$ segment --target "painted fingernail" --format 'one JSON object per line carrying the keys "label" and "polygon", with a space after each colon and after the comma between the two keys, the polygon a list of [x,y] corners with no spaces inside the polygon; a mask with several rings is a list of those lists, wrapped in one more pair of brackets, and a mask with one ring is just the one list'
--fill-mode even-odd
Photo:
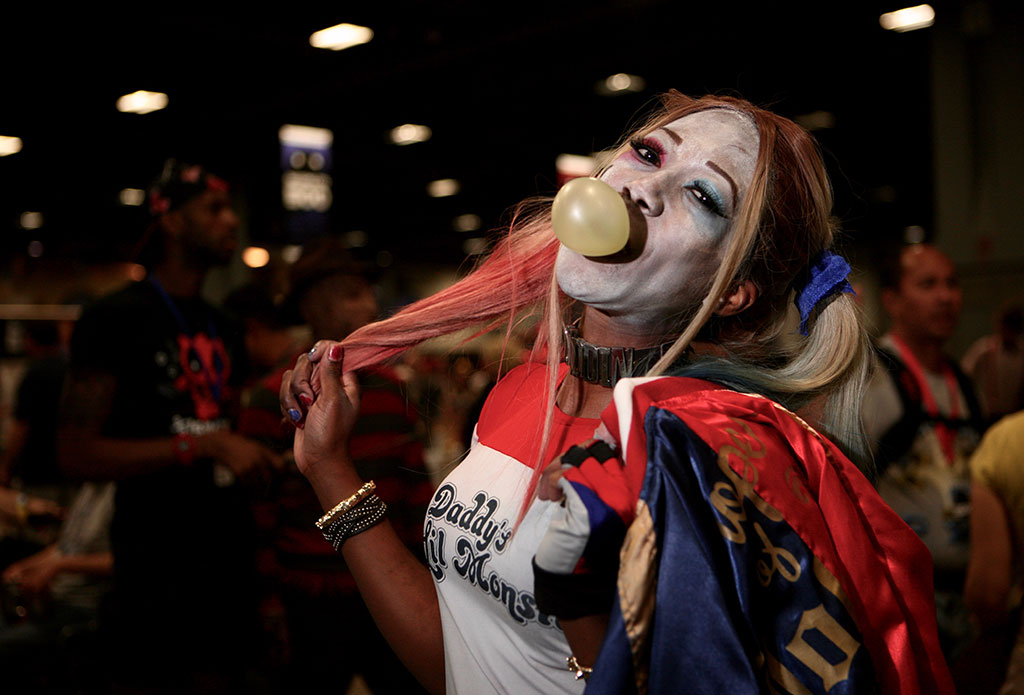
{"label": "painted fingernail", "polygon": [[308,352],[308,356],[311,357],[315,354],[318,349],[319,345],[317,342]]}
{"label": "painted fingernail", "polygon": [[293,422],[297,422],[301,419],[302,415],[300,411],[291,407],[287,412],[288,416],[290,417]]}
{"label": "painted fingernail", "polygon": [[339,361],[342,358],[344,350],[340,344],[334,344],[330,349],[327,356],[328,360],[335,362]]}
{"label": "painted fingernail", "polygon": [[308,407],[313,404],[313,399],[307,395],[300,393],[297,397],[304,406]]}

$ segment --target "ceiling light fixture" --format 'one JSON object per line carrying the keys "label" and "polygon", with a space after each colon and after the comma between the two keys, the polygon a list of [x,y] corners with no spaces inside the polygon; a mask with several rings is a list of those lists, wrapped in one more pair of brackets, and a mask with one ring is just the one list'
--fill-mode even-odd
{"label": "ceiling light fixture", "polygon": [[618,94],[641,92],[645,87],[645,80],[641,77],[624,73],[616,73],[597,83],[594,90],[599,94],[605,96],[620,95]]}
{"label": "ceiling light fixture", "polygon": [[342,23],[316,32],[310,36],[309,42],[313,47],[338,51],[369,42],[374,37],[374,32],[367,27],[346,23]]}
{"label": "ceiling light fixture", "polygon": [[452,196],[458,193],[460,189],[460,185],[458,181],[450,178],[433,180],[428,184],[427,189],[428,195],[435,198],[447,197]]}
{"label": "ceiling light fixture", "polygon": [[392,143],[398,145],[407,145],[426,141],[430,139],[432,135],[432,130],[427,126],[407,123],[399,126],[391,130],[389,134],[389,138]]}
{"label": "ceiling light fixture", "polygon": [[119,196],[120,203],[125,206],[141,206],[145,200],[145,191],[141,189],[131,188],[125,188],[120,191]]}
{"label": "ceiling light fixture", "polygon": [[40,212],[32,211],[22,212],[19,221],[21,227],[26,230],[34,230],[43,226],[43,216]]}
{"label": "ceiling light fixture", "polygon": [[325,149],[331,146],[333,139],[333,133],[330,129],[308,126],[285,124],[279,128],[279,143],[286,145],[302,148],[308,148]]}
{"label": "ceiling light fixture", "polygon": [[933,25],[935,16],[934,10],[928,3],[916,6],[909,7],[883,14],[879,17],[879,22],[883,29],[899,32],[905,32],[928,27]]}
{"label": "ceiling light fixture", "polygon": [[11,136],[0,136],[0,157],[14,154],[18,152],[22,149],[22,141],[20,138]]}
{"label": "ceiling light fixture", "polygon": [[478,215],[469,213],[457,216],[453,221],[453,227],[456,231],[465,233],[478,230],[482,224],[482,220]]}
{"label": "ceiling light fixture", "polygon": [[361,248],[367,246],[369,239],[368,234],[362,230],[353,230],[343,234],[343,239],[347,246],[351,248]]}
{"label": "ceiling light fixture", "polygon": [[146,114],[166,108],[168,101],[168,96],[164,93],[139,90],[132,93],[121,96],[116,102],[116,106],[119,111],[126,113]]}
{"label": "ceiling light fixture", "polygon": [[250,246],[243,251],[242,255],[242,259],[246,266],[253,268],[260,268],[265,266],[269,263],[270,257],[269,251],[265,248],[254,246]]}

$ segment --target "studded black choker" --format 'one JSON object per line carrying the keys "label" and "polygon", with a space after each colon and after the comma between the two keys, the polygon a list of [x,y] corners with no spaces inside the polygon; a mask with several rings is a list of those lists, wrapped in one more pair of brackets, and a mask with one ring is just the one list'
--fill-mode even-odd
{"label": "studded black choker", "polygon": [[585,381],[608,387],[614,386],[619,379],[645,374],[668,350],[674,342],[669,342],[656,346],[644,348],[616,347],[600,347],[583,340],[575,326],[568,326],[564,329],[565,345],[565,359],[572,375]]}

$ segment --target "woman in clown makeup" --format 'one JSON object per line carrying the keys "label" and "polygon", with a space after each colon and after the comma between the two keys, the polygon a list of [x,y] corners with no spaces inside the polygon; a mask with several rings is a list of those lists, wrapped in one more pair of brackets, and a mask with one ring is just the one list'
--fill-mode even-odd
{"label": "woman in clown makeup", "polygon": [[[378,625],[400,657],[431,691],[461,693],[769,692],[774,693],[952,693],[936,637],[929,556],[912,531],[882,502],[855,462],[868,460],[857,417],[869,352],[843,258],[832,252],[831,191],[817,146],[809,134],[786,119],[731,97],[690,98],[670,91],[660,110],[616,149],[596,175],[622,198],[629,224],[623,248],[600,257],[575,251],[554,237],[550,202],[524,204],[510,230],[472,274],[451,287],[337,343],[323,339],[299,361],[282,386],[282,409],[296,426],[295,457],[327,511],[318,524],[346,561]],[[425,521],[426,568],[408,553],[384,519],[384,503],[352,467],[345,443],[359,405],[353,370],[382,361],[437,335],[513,323],[531,311],[544,316],[532,362],[511,370],[495,387],[479,418],[471,451],[436,490]]]}

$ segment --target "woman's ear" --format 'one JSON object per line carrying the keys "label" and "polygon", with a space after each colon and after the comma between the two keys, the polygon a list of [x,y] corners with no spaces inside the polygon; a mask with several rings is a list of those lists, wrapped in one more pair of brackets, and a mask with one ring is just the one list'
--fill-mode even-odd
{"label": "woman's ear", "polygon": [[735,315],[749,308],[756,300],[758,296],[758,290],[756,286],[752,281],[748,279],[739,283],[727,294],[721,297],[714,313],[720,316],[730,316]]}

